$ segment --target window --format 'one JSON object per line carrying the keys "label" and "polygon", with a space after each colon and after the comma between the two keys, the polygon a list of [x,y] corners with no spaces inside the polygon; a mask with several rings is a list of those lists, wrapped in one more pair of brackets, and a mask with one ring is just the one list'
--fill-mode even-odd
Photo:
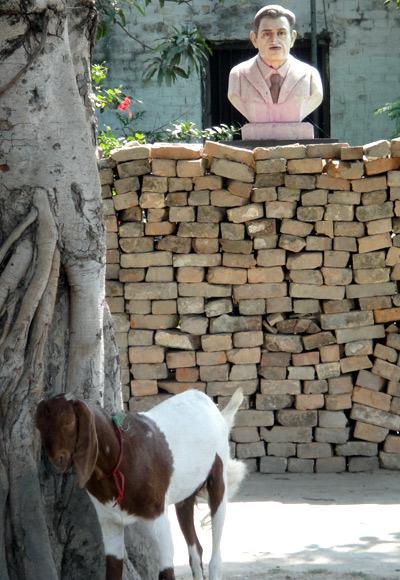
{"label": "window", "polygon": [[[210,43],[213,52],[209,60],[209,65],[204,85],[203,96],[203,122],[205,127],[222,124],[243,124],[248,121],[231,105],[227,98],[228,81],[231,68],[237,64],[254,56],[256,52],[247,41],[231,43],[217,44]],[[317,111],[305,119],[315,125],[315,137],[330,137],[330,119],[329,68],[329,45],[327,37],[320,37],[318,41],[317,53],[318,63],[318,69],[321,75],[324,93],[324,99]],[[296,57],[311,64],[311,42],[309,38],[297,39],[291,53]]]}

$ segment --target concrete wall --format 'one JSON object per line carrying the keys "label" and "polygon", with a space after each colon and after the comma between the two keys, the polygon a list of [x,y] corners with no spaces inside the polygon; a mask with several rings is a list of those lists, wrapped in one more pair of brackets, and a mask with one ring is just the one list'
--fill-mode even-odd
{"label": "concrete wall", "polygon": [[[317,0],[318,31],[328,30],[331,39],[330,50],[331,102],[331,135],[339,139],[356,145],[391,136],[395,126],[384,116],[374,116],[373,111],[386,102],[394,100],[400,94],[399,71],[400,45],[400,12],[393,6],[385,6],[382,0]],[[145,119],[140,122],[142,129],[154,129],[174,120],[191,120],[201,126],[201,84],[199,78],[194,77],[187,81],[181,81],[171,87],[159,86],[153,81],[144,87],[141,77],[147,55],[141,45],[115,27],[114,33],[98,45],[96,56],[98,60],[106,60],[110,66],[110,84],[115,85],[123,84],[133,96],[144,101],[143,108],[147,111]],[[164,8],[160,9],[155,0],[144,17],[134,11],[129,14],[127,27],[132,36],[152,46],[164,37],[171,25],[193,22],[202,27],[205,37],[211,41],[245,40],[251,27],[252,17],[263,3],[258,1],[238,1],[226,0],[221,6],[212,0],[193,0],[192,7],[186,5],[175,6],[167,2]],[[283,4],[296,12],[298,23],[297,28],[300,38],[310,32],[309,1],[286,0]]]}

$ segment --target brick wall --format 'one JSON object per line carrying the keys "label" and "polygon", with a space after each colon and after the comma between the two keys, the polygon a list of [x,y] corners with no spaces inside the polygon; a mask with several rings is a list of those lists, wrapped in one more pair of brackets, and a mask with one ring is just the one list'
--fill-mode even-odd
{"label": "brick wall", "polygon": [[400,318],[400,139],[355,147],[344,144],[293,145],[245,150],[210,142],[203,145],[132,145],[116,151],[100,163],[107,237],[107,299],[113,314],[120,353],[125,404],[132,410],[145,410],[172,394],[191,388],[201,389],[222,406],[239,385],[246,396],[231,437],[235,455],[247,460],[251,469],[275,473],[287,471],[362,471],[382,467],[400,470],[400,338],[397,323]]}

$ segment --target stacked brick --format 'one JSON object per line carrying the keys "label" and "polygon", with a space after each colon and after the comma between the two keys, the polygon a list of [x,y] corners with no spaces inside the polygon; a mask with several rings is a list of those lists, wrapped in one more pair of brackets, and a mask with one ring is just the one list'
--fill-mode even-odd
{"label": "stacked brick", "polygon": [[169,396],[191,388],[201,389],[222,406],[239,385],[247,395],[232,432],[232,446],[237,457],[247,460],[250,467],[267,473],[362,471],[379,468],[400,469],[400,338],[397,323],[400,318],[400,259],[400,139],[355,147],[339,144],[290,145],[249,150],[208,142],[204,146],[160,144],[149,146],[132,145],[113,152],[110,158],[100,162],[107,240],[107,300],[113,314],[120,353],[125,404],[132,410],[145,410]]}

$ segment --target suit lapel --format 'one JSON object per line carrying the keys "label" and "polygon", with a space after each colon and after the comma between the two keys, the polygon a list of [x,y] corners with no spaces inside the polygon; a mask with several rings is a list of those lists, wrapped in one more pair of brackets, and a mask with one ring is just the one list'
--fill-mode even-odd
{"label": "suit lapel", "polygon": [[295,86],[305,75],[305,71],[302,66],[297,66],[296,60],[289,54],[290,64],[289,69],[285,78],[281,86],[278,101],[278,103],[284,102],[292,90]]}
{"label": "suit lapel", "polygon": [[268,103],[272,103],[272,99],[269,88],[266,82],[261,73],[257,64],[257,57],[258,56],[254,57],[252,62],[244,73],[248,81],[260,94],[263,99]]}

